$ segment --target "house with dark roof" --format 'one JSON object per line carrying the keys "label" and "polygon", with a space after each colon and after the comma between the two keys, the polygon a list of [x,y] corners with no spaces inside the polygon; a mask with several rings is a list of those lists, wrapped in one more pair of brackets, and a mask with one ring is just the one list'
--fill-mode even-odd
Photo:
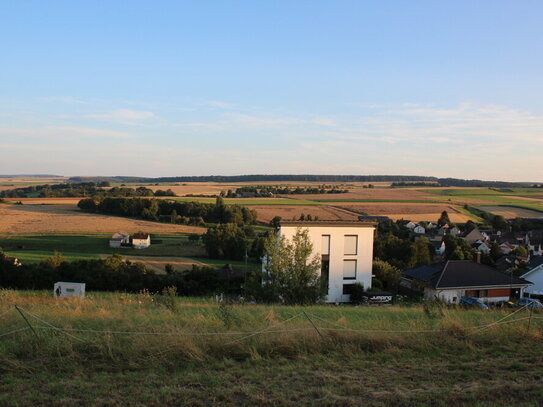
{"label": "house with dark roof", "polygon": [[524,289],[532,284],[530,281],[507,274],[486,265],[477,263],[470,260],[451,260],[444,262],[436,263],[405,270],[402,273],[401,286],[414,290],[423,288],[425,298],[438,298],[450,303],[459,303],[460,297],[465,296],[477,297],[488,303],[505,301],[522,296]]}
{"label": "house with dark roof", "polygon": [[464,233],[461,237],[467,241],[471,244],[475,243],[479,241],[483,242],[487,239],[486,238],[477,228],[475,228],[470,231],[466,233]]}

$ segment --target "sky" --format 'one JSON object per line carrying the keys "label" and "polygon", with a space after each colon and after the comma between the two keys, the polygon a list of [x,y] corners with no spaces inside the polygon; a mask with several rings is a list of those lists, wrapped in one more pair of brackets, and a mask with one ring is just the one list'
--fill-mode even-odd
{"label": "sky", "polygon": [[542,148],[543,140],[543,1],[341,1],[298,0],[282,1],[46,1],[0,1],[0,174],[119,175],[152,176],[268,174],[396,174],[515,181],[543,182]]}

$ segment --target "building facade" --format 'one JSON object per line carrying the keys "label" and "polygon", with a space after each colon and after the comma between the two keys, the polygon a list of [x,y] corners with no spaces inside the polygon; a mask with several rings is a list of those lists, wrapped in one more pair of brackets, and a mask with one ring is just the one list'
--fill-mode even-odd
{"label": "building facade", "polygon": [[313,246],[313,256],[317,255],[321,261],[321,277],[327,285],[328,289],[325,301],[331,303],[349,302],[350,298],[350,289],[354,283],[360,283],[366,290],[371,288],[373,252],[373,245],[375,226],[374,222],[348,221],[313,221],[309,222],[297,221],[282,221],[279,233],[290,241],[295,234],[298,228],[306,229]]}

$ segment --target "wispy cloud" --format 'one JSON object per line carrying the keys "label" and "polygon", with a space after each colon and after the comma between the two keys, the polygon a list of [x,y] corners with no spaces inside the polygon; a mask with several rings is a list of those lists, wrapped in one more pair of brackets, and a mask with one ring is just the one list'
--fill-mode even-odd
{"label": "wispy cloud", "polygon": [[115,110],[102,113],[88,114],[86,117],[94,119],[100,119],[112,121],[125,122],[135,122],[150,119],[155,117],[154,113],[150,111],[142,111],[127,109],[119,109]]}
{"label": "wispy cloud", "polygon": [[135,137],[130,133],[104,129],[69,126],[64,127],[58,126],[59,127],[51,126],[53,127],[33,128],[0,128],[0,136],[11,137],[49,141],[60,141],[68,139],[77,139],[86,138],[90,139],[97,138],[129,139]]}

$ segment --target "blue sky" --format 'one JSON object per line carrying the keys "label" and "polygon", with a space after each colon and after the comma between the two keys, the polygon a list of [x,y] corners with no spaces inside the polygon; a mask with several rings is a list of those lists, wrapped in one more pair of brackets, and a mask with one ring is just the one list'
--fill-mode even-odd
{"label": "blue sky", "polygon": [[511,180],[542,181],[541,150],[543,146],[543,3],[536,1],[371,1],[226,1],[204,2],[158,1],[51,1],[2,2],[0,31],[0,173],[56,173],[66,175],[128,175],[151,176],[268,173],[405,174]]}

